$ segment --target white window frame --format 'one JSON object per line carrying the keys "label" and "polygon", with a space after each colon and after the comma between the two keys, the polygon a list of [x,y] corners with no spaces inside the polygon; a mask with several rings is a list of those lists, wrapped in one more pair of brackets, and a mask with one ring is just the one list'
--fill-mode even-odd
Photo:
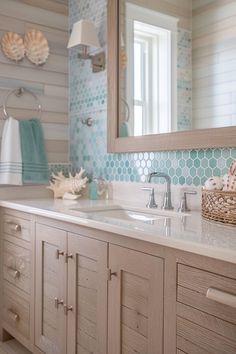
{"label": "white window frame", "polygon": [[[148,119],[146,121],[145,131],[149,131],[152,127],[155,133],[166,133],[177,129],[177,39],[178,23],[179,19],[174,17],[170,16],[148,9],[130,3],[126,3],[126,46],[129,60],[128,61],[126,81],[126,93],[127,103],[129,104],[131,117],[134,117],[134,72],[133,68],[134,58],[134,49],[133,45],[134,41],[134,23],[135,21],[144,23],[170,31],[170,43],[171,51],[170,56],[171,60],[170,65],[170,88],[168,89],[169,85],[164,86],[160,76],[158,79],[158,71],[153,73],[157,78],[160,86],[161,81],[163,86],[158,88],[160,96],[161,94],[165,100],[166,96],[169,103],[168,108],[169,112],[165,115],[169,118],[161,122],[159,119]],[[156,111],[158,116],[164,115],[161,112],[161,108],[157,98],[157,104],[153,103],[151,108],[147,111],[152,112],[152,118]],[[134,131],[133,121],[132,119],[129,123],[131,131]],[[151,127],[151,121],[155,124]],[[157,55],[157,62],[159,60]]]}

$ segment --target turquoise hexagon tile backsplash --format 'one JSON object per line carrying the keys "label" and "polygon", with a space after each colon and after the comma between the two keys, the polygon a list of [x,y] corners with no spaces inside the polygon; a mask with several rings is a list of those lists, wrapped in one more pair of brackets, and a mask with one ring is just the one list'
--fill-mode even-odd
{"label": "turquoise hexagon tile backsplash", "polygon": [[[218,176],[226,173],[231,163],[236,157],[236,148],[226,149],[208,149],[185,151],[151,152],[112,154],[107,154],[107,75],[106,71],[96,74],[91,73],[90,61],[79,61],[77,57],[78,49],[72,48],[70,52],[70,70],[69,74],[70,86],[70,158],[72,166],[72,171],[78,169],[82,166],[90,173],[97,177],[102,176],[112,181],[145,182],[149,173],[156,170],[168,173],[171,177],[173,184],[201,186],[207,178],[214,175]],[[91,19],[97,27],[101,43],[106,49],[106,0],[70,0],[70,27],[81,18]],[[191,106],[191,84],[188,77],[188,72],[182,70],[178,80],[178,86],[182,88],[180,93],[182,105],[179,109],[180,124],[183,128],[190,125],[191,114],[187,115]],[[179,68],[183,70],[184,62],[189,60],[189,49],[191,45],[191,36],[187,33],[180,31],[179,45],[181,46]],[[90,128],[82,124],[82,120],[90,116],[94,119],[94,125]],[[184,59],[182,53],[186,54]],[[188,50],[185,49],[188,45]]]}

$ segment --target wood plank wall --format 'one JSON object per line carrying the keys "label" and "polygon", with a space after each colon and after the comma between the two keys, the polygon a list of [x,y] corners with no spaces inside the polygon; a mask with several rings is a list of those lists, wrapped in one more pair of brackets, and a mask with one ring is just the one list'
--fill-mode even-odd
{"label": "wood plank wall", "polygon": [[147,1],[139,0],[132,0],[129,2],[136,4],[143,7],[145,2],[145,7],[151,9],[155,11],[179,18],[179,21],[178,26],[181,28],[188,29],[186,30],[191,30],[192,26],[192,0],[145,0]]}
{"label": "wood plank wall", "polygon": [[63,14],[68,16],[68,4],[69,0],[27,0],[21,0],[21,3],[23,3],[37,7],[51,11],[55,13],[55,12]]}
{"label": "wood plank wall", "polygon": [[236,125],[236,43],[235,39],[236,35],[236,0],[193,0],[193,119],[196,128],[207,128],[225,126]]}
{"label": "wood plank wall", "polygon": [[[8,92],[14,88],[23,86],[35,92],[41,101],[43,108],[42,120],[44,129],[49,161],[51,163],[61,163],[68,162],[68,143],[69,135],[68,128],[69,124],[68,115],[68,52],[66,47],[68,39],[68,11],[67,0],[9,0],[5,1],[0,1],[0,39],[6,31],[12,31],[22,35],[31,29],[41,30],[48,39],[50,48],[50,57],[44,66],[36,66],[30,63],[26,57],[21,63],[15,63],[6,58],[0,48],[0,106]],[[35,103],[30,96],[26,95],[20,98],[13,97],[9,99],[9,111],[13,117],[20,118],[30,118],[36,116],[35,107]],[[0,109],[0,132],[2,132],[3,120],[3,115],[1,107]]]}

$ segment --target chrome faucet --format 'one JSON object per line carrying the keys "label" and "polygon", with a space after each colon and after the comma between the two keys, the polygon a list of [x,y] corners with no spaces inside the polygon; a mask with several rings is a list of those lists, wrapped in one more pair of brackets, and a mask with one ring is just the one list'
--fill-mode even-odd
{"label": "chrome faucet", "polygon": [[183,198],[182,196],[181,200],[178,210],[180,212],[188,212],[192,211],[188,208],[187,201],[187,195],[195,195],[198,193],[195,191],[185,191],[183,194]]}
{"label": "chrome faucet", "polygon": [[170,176],[165,173],[161,172],[153,172],[149,174],[148,178],[148,182],[151,183],[152,178],[156,177],[160,178],[164,178],[166,181],[167,185],[167,189],[165,193],[164,198],[162,209],[167,210],[172,210],[174,209],[172,205],[171,196],[171,180]]}
{"label": "chrome faucet", "polygon": [[144,191],[148,191],[150,192],[149,199],[149,200],[146,206],[148,208],[157,208],[158,206],[155,201],[155,195],[154,188],[147,187],[143,187],[142,190]]}

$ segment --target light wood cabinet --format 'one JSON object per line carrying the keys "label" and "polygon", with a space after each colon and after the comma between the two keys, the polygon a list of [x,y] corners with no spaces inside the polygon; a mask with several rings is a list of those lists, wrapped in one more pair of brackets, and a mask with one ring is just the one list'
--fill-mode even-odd
{"label": "light wood cabinet", "polygon": [[108,354],[127,354],[132,353],[155,354],[159,354],[163,353],[163,276],[164,266],[163,259],[120,247],[112,245],[109,248],[109,259],[110,275],[111,279],[109,283],[109,315],[108,338]]}
{"label": "light wood cabinet", "polygon": [[33,294],[33,249],[31,221],[30,215],[20,212],[4,208],[1,212],[1,222],[0,255],[1,264],[0,269],[0,333],[0,340],[9,337],[8,333],[14,337],[30,350],[32,350],[34,333],[33,328],[33,302],[31,301]]}
{"label": "light wood cabinet", "polygon": [[14,285],[28,294],[30,293],[30,272],[31,258],[31,254],[30,250],[16,245],[4,239],[3,244],[3,279],[8,282]]}
{"label": "light wood cabinet", "polygon": [[84,354],[89,353],[106,354],[107,350],[107,265],[108,243],[88,238],[73,234],[69,234],[68,241],[68,306],[72,306],[72,311],[68,311],[68,354]]}
{"label": "light wood cabinet", "polygon": [[210,354],[236,354],[236,265],[164,247],[98,230],[8,210],[2,210],[1,252],[0,321],[0,337],[5,330],[35,354]]}
{"label": "light wood cabinet", "polygon": [[36,264],[35,281],[35,345],[43,352],[49,354],[66,354],[66,317],[64,314],[64,305],[66,302],[66,289],[67,283],[65,261],[64,257],[67,245],[67,236],[66,232],[61,230],[40,224],[36,224],[36,239],[35,243],[36,255],[35,260]]}
{"label": "light wood cabinet", "polygon": [[177,279],[177,348],[188,354],[202,353],[225,354],[236,354],[236,279],[234,279],[188,265],[178,264],[177,269],[178,278]]}
{"label": "light wood cabinet", "polygon": [[13,328],[23,338],[30,339],[30,309],[29,300],[26,294],[15,287],[11,285],[4,281],[3,290],[3,318],[5,322],[9,328]]}
{"label": "light wood cabinet", "polygon": [[[48,354],[91,354],[113,354],[134,352],[146,354],[161,354],[163,350],[163,278],[164,264],[163,259],[131,250],[94,239],[71,233],[43,225],[37,223],[36,230],[36,323],[35,327],[36,335],[36,346]],[[55,307],[55,298],[59,300],[59,304]]]}
{"label": "light wood cabinet", "polygon": [[107,340],[107,257],[108,247],[107,243],[73,234],[68,234],[64,231],[37,223],[36,228],[36,303],[35,330],[35,345],[43,352],[47,354],[80,354],[87,353],[106,354]]}

